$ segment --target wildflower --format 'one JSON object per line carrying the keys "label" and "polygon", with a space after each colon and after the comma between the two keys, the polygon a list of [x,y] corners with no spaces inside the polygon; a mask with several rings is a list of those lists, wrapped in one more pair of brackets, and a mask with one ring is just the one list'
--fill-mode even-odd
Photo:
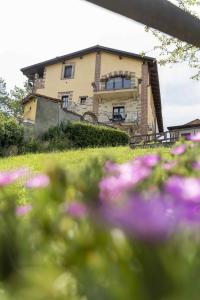
{"label": "wildflower", "polygon": [[200,132],[199,132],[195,135],[190,136],[189,140],[190,138],[190,141],[196,142],[200,142]]}
{"label": "wildflower", "polygon": [[113,172],[114,173],[107,177],[103,178],[99,185],[100,191],[100,199],[104,201],[104,200],[108,200],[111,201],[121,196],[123,192],[126,192],[127,190],[132,188],[141,181],[148,177],[151,173],[151,168],[145,166],[141,160],[135,160],[128,163],[121,165],[113,165],[113,167],[109,169],[111,170],[112,168]]}
{"label": "wildflower", "polygon": [[171,150],[171,154],[175,156],[177,155],[181,155],[185,153],[186,149],[187,148],[185,144],[181,144],[183,145],[180,145],[176,147]]}
{"label": "wildflower", "polygon": [[175,161],[171,161],[163,163],[163,164],[162,166],[164,170],[168,171],[174,168],[177,164],[177,162]]}
{"label": "wildflower", "polygon": [[196,202],[200,203],[200,179],[190,177],[188,178],[181,177],[175,176],[173,176],[166,182],[165,187],[165,191],[178,201],[187,201]]}
{"label": "wildflower", "polygon": [[32,206],[30,205],[24,205],[22,206],[18,206],[16,209],[16,215],[19,216],[24,216],[25,215],[32,210]]}
{"label": "wildflower", "polygon": [[23,168],[21,168],[16,170],[6,171],[0,172],[0,186],[6,186],[14,182],[18,179],[22,177],[28,172],[27,169]]}
{"label": "wildflower", "polygon": [[78,219],[85,217],[87,214],[87,210],[86,206],[82,203],[74,201],[75,202],[71,202],[67,208],[67,213],[71,216],[75,218],[79,218]]}
{"label": "wildflower", "polygon": [[46,187],[48,186],[50,181],[48,176],[43,174],[40,174],[33,177],[27,181],[26,186],[26,187],[31,189],[36,188],[41,188]]}
{"label": "wildflower", "polygon": [[192,164],[192,166],[195,170],[199,170],[200,172],[200,160],[197,161]]}
{"label": "wildflower", "polygon": [[169,235],[175,228],[176,221],[174,209],[167,205],[165,201],[156,197],[148,201],[146,201],[137,195],[133,195],[122,207],[108,207],[104,205],[102,212],[103,216],[111,225],[116,226],[124,230],[131,235],[136,238],[142,240],[151,241],[158,240],[162,240],[166,239]]}
{"label": "wildflower", "polygon": [[140,164],[141,162],[144,166],[149,167],[154,167],[159,163],[161,159],[159,155],[155,154],[150,154],[148,155],[143,156],[136,158],[135,162],[136,161],[140,161]]}

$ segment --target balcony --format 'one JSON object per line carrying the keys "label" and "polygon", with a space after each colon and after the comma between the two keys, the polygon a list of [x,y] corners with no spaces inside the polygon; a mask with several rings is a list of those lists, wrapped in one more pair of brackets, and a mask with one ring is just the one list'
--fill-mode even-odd
{"label": "balcony", "polygon": [[98,100],[127,100],[131,98],[135,98],[137,96],[138,90],[137,86],[136,86],[135,82],[129,81],[116,81],[116,79],[111,79],[110,81],[104,82],[100,82],[100,86],[99,89],[95,89],[94,92],[94,98]]}

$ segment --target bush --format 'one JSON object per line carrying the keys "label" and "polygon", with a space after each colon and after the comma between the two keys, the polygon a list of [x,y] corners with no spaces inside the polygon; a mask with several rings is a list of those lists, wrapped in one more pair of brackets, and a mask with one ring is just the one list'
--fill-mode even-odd
{"label": "bush", "polygon": [[23,126],[19,125],[14,119],[8,118],[1,118],[0,121],[0,145],[1,149],[0,154],[3,155],[7,148],[8,148],[11,146],[15,146],[19,148],[23,145],[24,135],[24,130]]}
{"label": "bush", "polygon": [[63,124],[59,127],[50,128],[48,132],[43,136],[44,140],[50,140],[58,137],[62,139],[67,137],[70,142],[72,143],[73,147],[81,148],[92,147],[117,146],[122,145],[128,145],[129,138],[126,133],[119,130],[106,127],[102,126],[96,126],[79,122],[75,122],[73,123]]}

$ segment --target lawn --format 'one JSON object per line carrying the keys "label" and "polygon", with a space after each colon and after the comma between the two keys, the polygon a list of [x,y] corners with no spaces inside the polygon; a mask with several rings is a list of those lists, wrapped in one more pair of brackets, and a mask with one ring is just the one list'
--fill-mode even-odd
{"label": "lawn", "polygon": [[36,172],[44,170],[49,164],[53,163],[57,163],[66,169],[76,171],[78,171],[94,157],[98,157],[100,158],[105,156],[113,159],[120,163],[130,160],[134,157],[148,153],[162,152],[168,158],[169,148],[147,149],[139,149],[133,150],[128,147],[109,147],[107,148],[92,148],[81,150],[68,151],[64,152],[60,152],[37,154],[30,154],[5,158],[0,159],[0,170],[14,169],[22,166],[27,167]]}
{"label": "lawn", "polygon": [[[81,150],[77,150],[62,152],[47,153],[37,154],[30,154],[24,155],[5,158],[0,159],[0,170],[6,170],[15,169],[21,167],[27,167],[33,172],[42,172],[49,168],[47,167],[52,164],[57,164],[70,171],[71,172],[79,172],[91,159],[96,157],[101,158],[106,157],[109,159],[114,159],[117,163],[122,163],[132,159],[137,156],[146,154],[147,153],[155,153],[161,152],[167,158],[169,154],[169,148],[147,149],[137,149],[133,150],[128,147],[109,147],[107,148],[92,148]],[[11,189],[18,194],[18,201],[23,203],[26,202],[29,197],[27,191],[23,186],[22,182],[19,181],[8,188]]]}

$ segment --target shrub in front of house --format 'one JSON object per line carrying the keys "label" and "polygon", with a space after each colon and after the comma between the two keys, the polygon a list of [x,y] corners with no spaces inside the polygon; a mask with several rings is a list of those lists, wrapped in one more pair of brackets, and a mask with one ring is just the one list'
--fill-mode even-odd
{"label": "shrub in front of house", "polygon": [[123,145],[127,145],[129,141],[129,137],[126,133],[116,129],[103,126],[99,126],[80,122],[72,122],[74,123],[62,124],[61,123],[60,127],[56,127],[50,128],[48,132],[43,136],[44,140],[53,140],[56,138],[61,140],[67,138],[71,143],[70,147],[80,148],[93,147],[116,146]]}
{"label": "shrub in front of house", "polygon": [[[9,155],[10,153],[10,149],[15,152],[14,154],[16,154],[20,151],[20,147],[22,147],[24,138],[24,130],[23,126],[19,125],[14,119],[10,118],[1,118],[0,121],[0,155]],[[15,147],[15,151],[14,149],[13,147]]]}

